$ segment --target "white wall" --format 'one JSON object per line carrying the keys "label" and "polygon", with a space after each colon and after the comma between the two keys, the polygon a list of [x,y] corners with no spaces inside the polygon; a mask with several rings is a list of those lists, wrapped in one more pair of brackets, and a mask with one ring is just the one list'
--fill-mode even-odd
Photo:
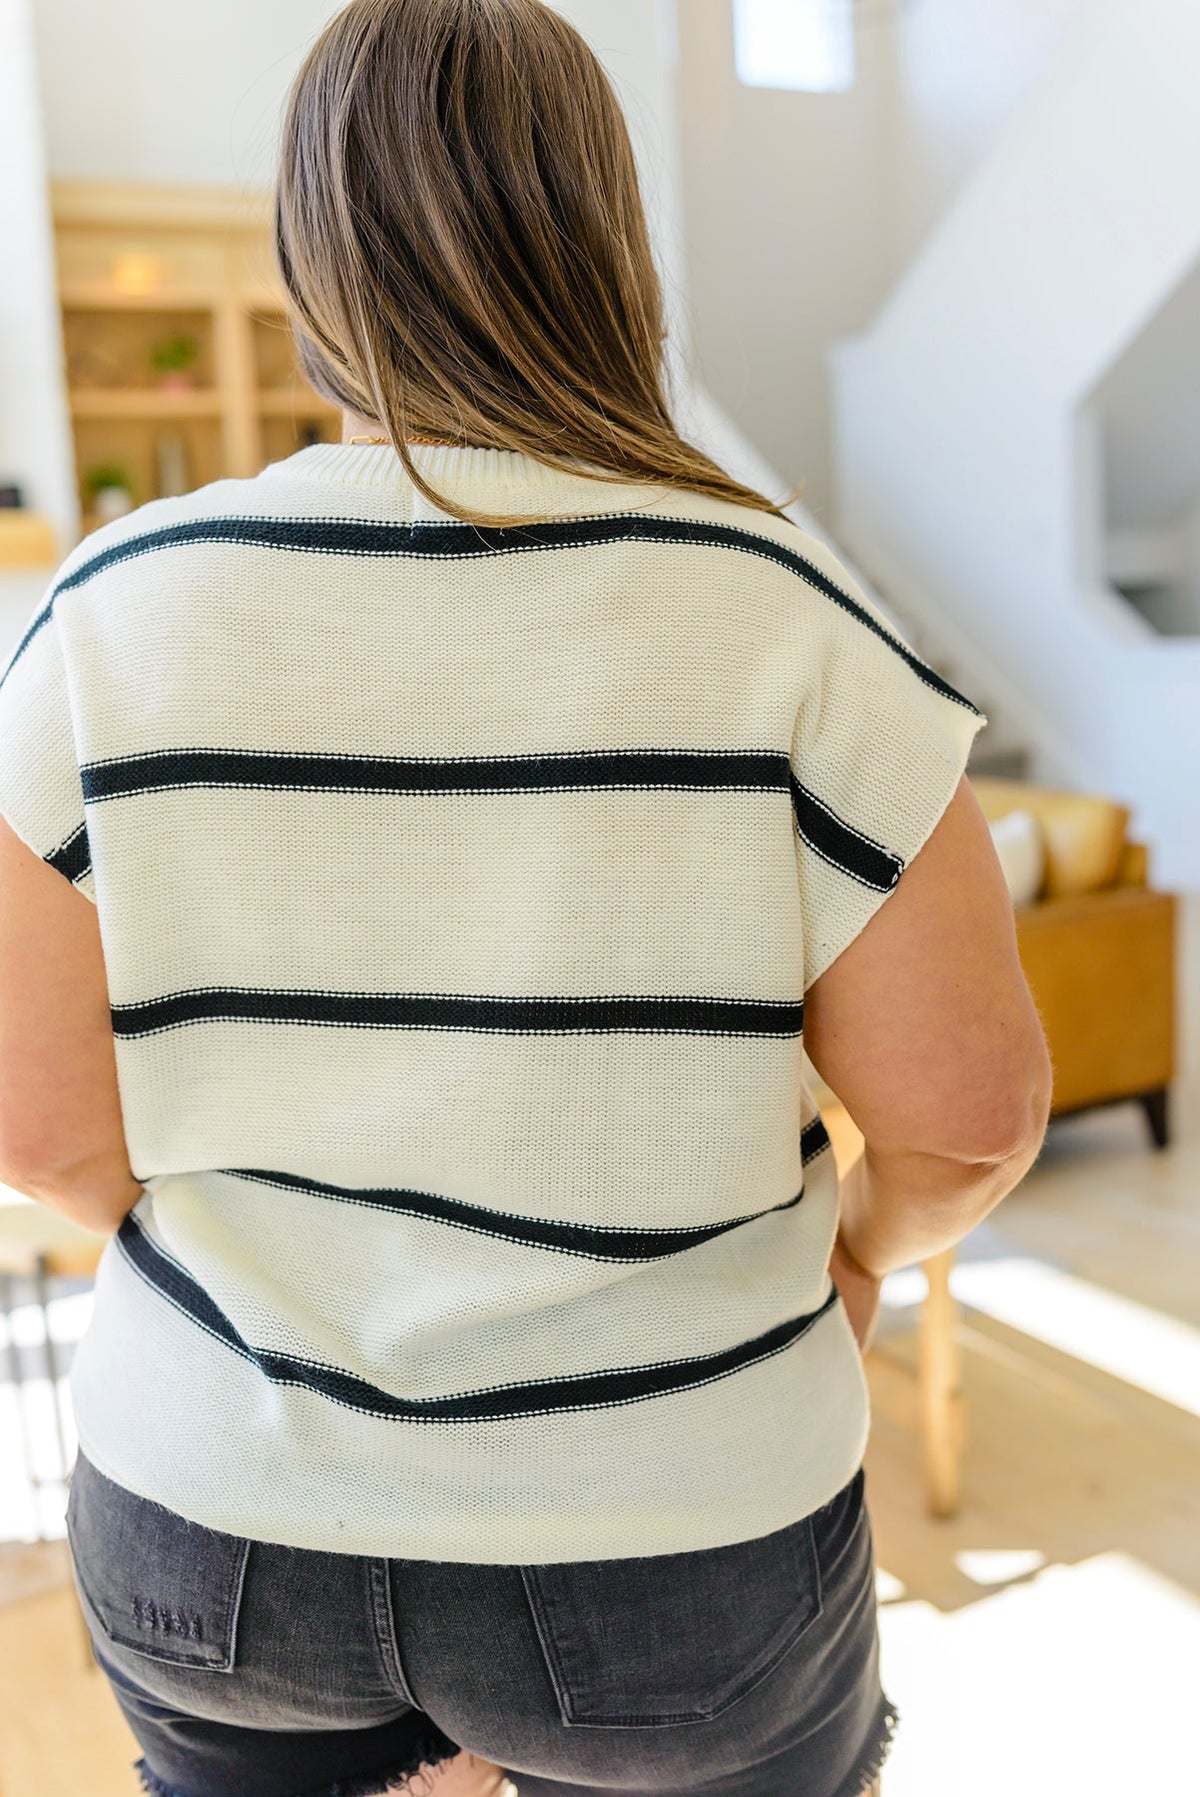
{"label": "white wall", "polygon": [[691,307],[700,372],[715,395],[789,481],[807,480],[805,497],[820,518],[832,518],[827,353],[831,345],[866,326],[914,250],[953,203],[1002,130],[1029,96],[1074,24],[1098,0],[873,0],[861,10],[857,40],[859,79],[850,94],[817,95],[742,88],[733,63],[732,0],[681,0],[679,90]]}
{"label": "white wall", "polygon": [[339,8],[340,0],[210,0],[188,5],[169,0],[35,0],[50,170],[57,177],[218,184],[264,184],[271,179],[277,122],[284,93],[309,41]]}
{"label": "white wall", "polygon": [[916,618],[950,616],[973,638],[982,664],[1024,702],[1023,718],[1047,770],[1128,798],[1159,851],[1163,878],[1200,885],[1200,643],[1158,638],[1104,586],[1095,562],[1096,420],[1086,403],[1097,383],[1200,258],[1200,208],[1194,172],[1200,164],[1200,12],[1191,0],[1113,0],[1095,9],[895,290],[871,330],[837,354],[842,534],[878,581]]}
{"label": "white wall", "polygon": [[[52,244],[46,196],[46,178],[29,0],[0,0],[0,242],[4,250],[3,276],[0,280],[0,479],[19,483],[29,506],[50,516],[64,547],[73,539],[78,522],[67,420]],[[6,653],[20,620],[30,611],[45,580],[40,574],[0,576],[0,653]]]}
{"label": "white wall", "polygon": [[892,114],[887,155],[889,252],[893,270],[898,274],[973,175],[1000,134],[1035,88],[1077,21],[1096,9],[1099,0],[919,0],[919,4],[900,6],[895,15]]}
{"label": "white wall", "polygon": [[851,93],[814,95],[743,87],[735,72],[731,0],[681,0],[679,102],[690,303],[697,367],[703,382],[790,485],[805,482],[804,499],[819,518],[829,515],[828,397],[823,355],[829,342],[866,324],[882,298],[889,280],[884,186],[887,70],[878,33],[861,33],[859,80]]}

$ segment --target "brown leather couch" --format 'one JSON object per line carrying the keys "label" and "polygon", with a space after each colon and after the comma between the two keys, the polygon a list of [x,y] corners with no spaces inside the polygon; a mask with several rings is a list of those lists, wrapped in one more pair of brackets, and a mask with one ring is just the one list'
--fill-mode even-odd
{"label": "brown leather couch", "polygon": [[1059,1116],[1128,1099],[1142,1105],[1155,1146],[1165,1147],[1169,1139],[1168,1091],[1175,1072],[1175,898],[1148,888],[1147,850],[1127,839],[1128,811],[1106,799],[982,777],[971,781],[989,823],[1017,810],[1031,813],[1039,825],[1045,852],[1045,877],[1036,901],[1015,908],[1021,959],[1045,1029],[1055,1072],[1053,1115]]}

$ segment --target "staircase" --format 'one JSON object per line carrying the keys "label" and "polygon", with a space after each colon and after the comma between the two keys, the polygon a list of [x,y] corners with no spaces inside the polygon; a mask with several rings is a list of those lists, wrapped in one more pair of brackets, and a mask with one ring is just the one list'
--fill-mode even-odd
{"label": "staircase", "polygon": [[[1026,778],[1031,770],[1031,746],[998,694],[990,690],[986,678],[977,678],[979,658],[969,652],[956,655],[945,632],[911,616],[891,593],[868,578],[839,542],[797,500],[784,509],[800,527],[826,545],[910,645],[935,670],[972,700],[988,717],[987,727],[975,738],[970,761],[970,772],[997,777]],[[679,412],[684,431],[723,467],[750,486],[771,496],[782,491],[785,484],[706,391],[692,388]]]}
{"label": "staircase", "polygon": [[1155,847],[1159,878],[1200,887],[1200,639],[1159,635],[1109,584],[1096,422],[1088,403],[1097,384],[1200,260],[1200,214],[1194,174],[1200,163],[1200,11],[1194,0],[1105,0],[1084,10],[1043,82],[909,268],[868,331],[834,351],[833,377],[839,540],[912,630],[998,720],[1005,747],[1026,745],[1036,777],[1111,792],[1134,807],[1137,827]]}

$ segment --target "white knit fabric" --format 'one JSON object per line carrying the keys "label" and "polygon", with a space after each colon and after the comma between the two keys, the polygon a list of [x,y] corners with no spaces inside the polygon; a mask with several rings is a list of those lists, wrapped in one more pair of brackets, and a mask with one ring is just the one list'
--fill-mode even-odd
{"label": "white knit fabric", "polygon": [[907,651],[824,547],[783,520],[694,496],[558,473],[503,452],[421,449],[421,466],[442,492],[530,527],[479,533],[428,507],[386,448],[316,446],[240,481],[148,506],[87,539],[69,558],[0,685],[0,808],[26,842],[95,899],[104,943],[130,1163],[147,1192],[102,1259],[94,1317],[72,1383],[83,1449],[109,1477],[208,1526],[300,1547],[445,1560],[531,1562],[697,1550],[771,1532],[826,1502],[857,1469],[868,1421],[860,1358],[826,1273],[838,1208],[834,1161],[801,1074],[802,996],[877,910],[952,798],[980,716]]}

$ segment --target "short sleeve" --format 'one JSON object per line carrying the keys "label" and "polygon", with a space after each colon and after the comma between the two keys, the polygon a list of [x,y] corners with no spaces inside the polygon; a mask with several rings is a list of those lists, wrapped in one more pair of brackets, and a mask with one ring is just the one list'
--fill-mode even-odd
{"label": "short sleeve", "polygon": [[52,605],[46,603],[33,618],[0,677],[0,811],[24,843],[92,899],[94,892],[82,787],[62,645]]}
{"label": "short sleeve", "polygon": [[807,609],[801,627],[802,695],[789,756],[803,935],[804,984],[806,991],[843,952],[877,912],[943,816],[964,773],[973,740],[986,719],[978,709],[915,654],[830,553],[814,543],[813,562],[822,579],[822,602]]}

